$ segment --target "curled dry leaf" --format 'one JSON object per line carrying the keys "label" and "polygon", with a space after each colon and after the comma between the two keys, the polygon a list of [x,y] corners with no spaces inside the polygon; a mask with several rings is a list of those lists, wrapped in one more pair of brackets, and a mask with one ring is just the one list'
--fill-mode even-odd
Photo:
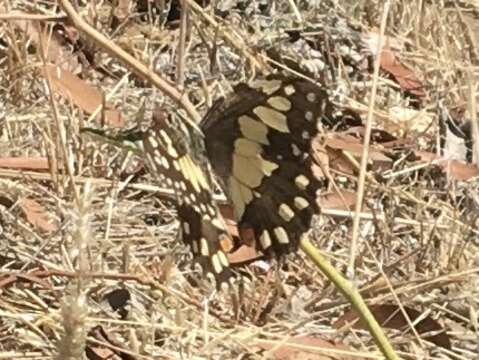
{"label": "curled dry leaf", "polygon": [[20,207],[28,222],[38,229],[47,232],[52,232],[57,230],[58,228],[56,224],[52,222],[52,216],[47,212],[45,208],[36,201],[28,198],[23,198],[19,203]]}
{"label": "curled dry leaf", "polygon": [[[435,320],[429,316],[423,317],[421,312],[405,306],[404,309],[411,322],[415,324],[415,328],[418,334],[423,335],[422,338],[437,345],[446,349],[451,349],[451,341],[445,329]],[[369,307],[372,313],[380,325],[386,328],[394,329],[408,333],[412,332],[407,321],[398,305],[386,304],[384,305],[374,305]],[[353,329],[366,329],[365,325],[359,318],[355,310],[350,310],[338,319],[333,325],[336,330],[348,324],[353,324]]]}

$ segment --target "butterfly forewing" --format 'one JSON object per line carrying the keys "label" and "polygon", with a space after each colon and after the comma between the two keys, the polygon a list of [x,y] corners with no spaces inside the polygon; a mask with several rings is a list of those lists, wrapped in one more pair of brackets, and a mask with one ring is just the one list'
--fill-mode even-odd
{"label": "butterfly forewing", "polygon": [[230,279],[232,275],[227,258],[220,246],[220,242],[228,235],[225,224],[213,200],[209,179],[203,168],[198,163],[188,147],[187,142],[183,141],[186,134],[182,134],[177,127],[173,126],[170,119],[160,113],[155,113],[154,118],[154,123],[146,133],[143,141],[147,165],[150,170],[161,184],[174,189],[177,202],[177,208],[183,241],[190,247],[196,262],[200,265],[207,276],[214,278],[218,285],[224,283]]}
{"label": "butterfly forewing", "polygon": [[205,135],[205,143],[208,157],[215,171],[221,178],[226,191],[235,209],[235,214],[240,226],[248,226],[253,228],[257,242],[257,247],[267,253],[283,254],[295,249],[302,234],[309,229],[313,214],[320,212],[316,200],[316,192],[323,184],[313,173],[310,153],[311,141],[318,132],[318,124],[325,118],[332,118],[332,108],[325,91],[318,86],[305,80],[276,78],[257,82],[251,86],[241,85],[235,88],[235,94],[226,100],[215,105],[202,122],[201,127]]}

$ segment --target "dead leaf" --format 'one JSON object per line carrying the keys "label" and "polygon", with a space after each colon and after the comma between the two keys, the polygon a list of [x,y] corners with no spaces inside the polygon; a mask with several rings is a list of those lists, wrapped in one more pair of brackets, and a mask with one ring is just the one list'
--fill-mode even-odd
{"label": "dead leaf", "polygon": [[[423,317],[421,312],[411,308],[404,307],[405,311],[411,322],[415,324],[415,328],[419,335],[424,334],[422,338],[446,349],[451,349],[451,344],[450,339],[445,330],[438,322],[429,316]],[[368,307],[380,325],[386,328],[394,329],[411,334],[412,332],[406,319],[400,309],[398,305],[388,304],[383,305],[373,305]],[[348,324],[356,323],[353,326],[354,329],[366,329],[365,325],[359,318],[355,310],[350,310],[342,316],[333,324],[333,328],[338,329]],[[425,334],[431,332],[435,333],[431,335]],[[418,319],[420,319],[418,323],[414,323]]]}
{"label": "dead leaf", "polygon": [[31,199],[25,198],[20,200],[19,204],[28,222],[29,222],[35,227],[43,231],[48,232],[52,232],[57,230],[59,228],[52,221],[52,216],[48,213],[44,207],[40,205],[37,201]]}
{"label": "dead leaf", "polygon": [[348,210],[354,210],[356,202],[357,194],[351,191],[342,189],[340,194],[336,193],[338,192],[327,194],[321,195],[318,200],[320,207],[325,209]]}
{"label": "dead leaf", "polygon": [[221,248],[226,252],[229,262],[234,265],[246,264],[259,259],[264,256],[254,248],[255,241],[255,237],[253,229],[249,227],[243,227],[239,229],[235,220],[234,219],[234,211],[232,206],[223,204],[219,204],[219,209],[225,221],[230,234],[237,240],[236,243],[240,243],[234,251],[231,250],[236,247],[231,239],[223,239],[221,242]]}
{"label": "dead leaf", "polygon": [[[53,89],[56,92],[76,105],[89,114],[93,113],[103,102],[103,98],[100,91],[69,71],[52,65],[48,65],[47,70],[51,80]],[[124,127],[124,120],[120,113],[114,109],[113,110],[107,102],[105,112],[105,122],[109,125],[115,127]],[[99,119],[101,115],[100,113],[97,117]]]}
{"label": "dead leaf", "polygon": [[381,68],[393,76],[400,86],[402,90],[407,91],[419,98],[421,98],[425,96],[422,85],[420,81],[416,76],[413,71],[401,64],[392,51],[388,49],[384,49],[381,54],[380,63]]}
{"label": "dead leaf", "polygon": [[[326,139],[325,143],[326,149],[329,159],[329,164],[330,168],[345,174],[351,175],[355,175],[358,171],[356,166],[351,161],[343,152],[347,152],[351,156],[355,158],[359,164],[362,153],[363,145],[363,139],[344,133],[336,133]],[[369,165],[368,169],[376,171],[380,170],[383,171],[391,168],[392,164],[392,159],[384,154],[385,148],[380,144],[370,144],[368,156]]]}
{"label": "dead leaf", "polygon": [[436,155],[435,154],[423,151],[416,151],[415,154],[422,162],[433,162],[441,168],[446,174],[446,175],[454,180],[461,181],[466,181],[475,177],[479,177],[479,166],[473,164],[465,163],[461,162],[457,160],[450,160],[441,158]]}
{"label": "dead leaf", "polygon": [[[422,83],[417,77],[412,70],[409,69],[400,63],[395,54],[396,53],[395,49],[402,48],[401,44],[397,39],[387,36],[383,38],[385,42],[380,55],[380,67],[394,78],[400,86],[402,90],[407,91],[419,98],[421,98],[425,96]],[[373,31],[366,35],[363,40],[365,41],[368,46],[370,51],[374,54],[377,52],[379,37],[378,33]]]}
{"label": "dead leaf", "polygon": [[[26,34],[30,39],[34,47],[39,51],[43,47],[44,56],[47,62],[55,64],[66,70],[68,70],[74,73],[81,71],[81,66],[77,55],[73,51],[73,46],[66,44],[61,34],[56,31],[51,31],[40,22],[36,21],[22,20],[13,20],[12,23],[15,27]],[[64,26],[65,31],[72,32],[65,27]],[[12,13],[20,13],[18,12],[12,11]]]}
{"label": "dead leaf", "polygon": [[44,157],[5,157],[0,159],[0,168],[26,169],[35,170],[48,170],[49,166],[48,159]]}
{"label": "dead leaf", "polygon": [[227,254],[227,257],[230,263],[234,265],[240,265],[249,263],[253,261],[259,260],[263,255],[259,253],[255,248],[247,245],[241,245],[238,249],[232,252]]}
{"label": "dead leaf", "polygon": [[[350,135],[344,134],[335,134],[334,136],[330,137],[326,140],[326,146],[336,150],[340,150],[349,152],[350,154],[359,159],[360,159],[362,153],[363,147],[362,139],[356,138]],[[391,163],[391,159],[382,152],[378,146],[371,145],[369,149],[368,159],[374,162],[378,162]]]}

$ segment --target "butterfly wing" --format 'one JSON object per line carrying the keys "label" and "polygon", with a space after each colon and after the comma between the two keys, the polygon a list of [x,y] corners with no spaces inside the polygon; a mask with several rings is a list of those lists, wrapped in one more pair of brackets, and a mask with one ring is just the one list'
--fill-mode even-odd
{"label": "butterfly wing", "polygon": [[212,198],[213,194],[208,177],[204,170],[194,158],[189,147],[183,137],[187,136],[174,127],[165,115],[155,113],[153,124],[145,134],[143,141],[144,151],[147,165],[156,178],[158,182],[174,190],[176,195],[178,216],[180,220],[182,237],[186,245],[190,247],[196,262],[200,265],[207,276],[214,279],[218,285],[225,283],[232,277],[233,273],[229,266],[227,258],[220,245],[222,240],[229,237],[225,224]]}
{"label": "butterfly wing", "polygon": [[257,247],[266,253],[280,255],[296,249],[301,235],[309,229],[313,215],[320,211],[316,201],[317,190],[323,185],[313,173],[310,152],[312,140],[318,132],[318,125],[324,118],[332,119],[332,108],[325,91],[315,84],[301,79],[273,78],[257,82],[251,86],[241,85],[235,88],[234,95],[215,105],[202,121],[201,128],[205,135],[205,144],[208,157],[215,171],[222,180],[226,192],[233,205],[236,217],[240,226],[249,226],[253,228],[257,241]]}

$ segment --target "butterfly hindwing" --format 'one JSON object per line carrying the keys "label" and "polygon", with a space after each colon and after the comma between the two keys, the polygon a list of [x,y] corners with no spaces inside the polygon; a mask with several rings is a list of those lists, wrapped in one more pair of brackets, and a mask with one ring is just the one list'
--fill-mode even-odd
{"label": "butterfly hindwing", "polygon": [[257,82],[251,86],[242,84],[235,89],[234,95],[215,105],[202,122],[201,127],[205,135],[205,144],[208,157],[215,171],[223,181],[224,188],[234,206],[235,214],[240,226],[249,226],[253,228],[257,242],[257,247],[265,252],[280,255],[295,249],[302,234],[309,229],[312,216],[320,211],[316,201],[316,192],[323,184],[313,173],[310,153],[311,141],[318,132],[318,124],[324,117],[331,117],[332,108],[325,91],[318,86],[306,80],[280,77]]}
{"label": "butterfly hindwing", "polygon": [[185,135],[172,125],[170,120],[160,114],[154,114],[154,123],[146,133],[143,140],[144,151],[147,165],[160,183],[165,186],[174,189],[176,197],[178,214],[183,241],[190,247],[196,262],[202,267],[204,273],[209,277],[213,277],[218,285],[227,282],[233,274],[229,266],[228,260],[220,245],[221,240],[229,236],[224,222],[213,200],[208,176],[192,155],[191,151],[181,137]]}

